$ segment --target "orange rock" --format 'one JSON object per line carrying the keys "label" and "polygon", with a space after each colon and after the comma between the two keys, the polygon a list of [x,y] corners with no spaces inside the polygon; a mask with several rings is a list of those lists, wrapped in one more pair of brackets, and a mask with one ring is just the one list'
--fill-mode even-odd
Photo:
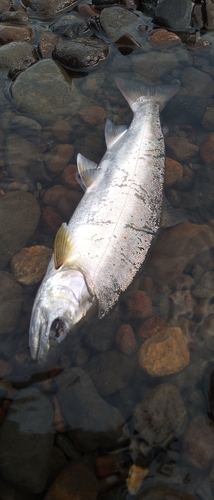
{"label": "orange rock", "polygon": [[63,169],[67,164],[73,155],[74,151],[74,147],[70,144],[60,144],[55,146],[51,152],[46,154],[45,157],[45,163],[46,167],[49,172],[56,173],[62,171]]}
{"label": "orange rock", "polygon": [[37,245],[29,248],[24,248],[17,254],[13,257],[11,261],[11,265],[12,273],[19,283],[26,285],[31,285],[39,283],[43,278],[45,274],[47,267],[53,252],[53,250],[47,247]]}
{"label": "orange rock", "polygon": [[126,482],[128,489],[129,494],[134,495],[136,495],[140,489],[141,486],[143,481],[148,474],[149,470],[146,468],[138,466],[134,464],[130,467],[129,471],[129,475],[126,481]]}
{"label": "orange rock", "polygon": [[152,304],[151,300],[148,296],[145,291],[139,290],[134,290],[126,301],[128,312],[129,315],[134,318],[146,318],[152,315]]}
{"label": "orange rock", "polygon": [[11,24],[4,22],[6,23],[0,23],[0,43],[2,44],[6,44],[12,42],[24,41],[28,42],[32,37],[33,36],[33,32],[32,28],[22,25],[24,26],[13,24],[15,25],[9,25]]}
{"label": "orange rock", "polygon": [[165,320],[161,317],[157,316],[151,316],[150,318],[143,323],[142,322],[137,332],[137,336],[140,341],[142,341],[155,335],[158,331],[163,330],[163,328],[168,325],[167,324]]}
{"label": "orange rock", "polygon": [[86,107],[85,107],[81,110],[80,115],[83,120],[86,123],[92,125],[97,125],[103,122],[106,116],[106,112],[105,109],[99,106],[88,106]]}
{"label": "orange rock", "polygon": [[172,32],[170,32],[164,29],[158,29],[154,31],[150,38],[150,40],[151,44],[157,46],[156,48],[158,48],[158,45],[161,45],[161,50],[163,47],[163,45],[169,46],[174,45],[176,45],[181,42],[181,41],[180,37],[176,34]]}
{"label": "orange rock", "polygon": [[49,233],[55,235],[58,230],[64,221],[62,217],[50,206],[46,206],[42,211],[42,212],[41,216],[43,229],[47,231]]}
{"label": "orange rock", "polygon": [[166,158],[166,165],[165,180],[164,185],[167,189],[171,187],[176,181],[178,179],[182,178],[183,174],[183,169],[182,165],[178,162],[170,158]]}
{"label": "orange rock", "polygon": [[8,375],[12,372],[12,365],[8,362],[4,360],[0,359],[0,377],[4,377]]}
{"label": "orange rock", "polygon": [[60,185],[54,185],[46,191],[43,197],[43,202],[47,205],[53,206],[57,207],[59,201],[61,197],[61,196],[65,195],[68,191],[69,190],[65,187]]}
{"label": "orange rock", "polygon": [[174,327],[167,327],[152,337],[146,340],[140,348],[138,361],[141,368],[148,374],[152,376],[164,376],[179,372],[189,364],[190,356],[188,346],[182,331],[180,328]]}
{"label": "orange rock", "polygon": [[119,328],[116,333],[115,341],[120,351],[124,354],[128,355],[132,355],[137,351],[138,347],[134,332],[132,328],[129,324],[122,324]]}
{"label": "orange rock", "polygon": [[44,129],[45,131],[48,135],[52,135],[58,142],[63,143],[69,143],[70,139],[70,135],[72,130],[71,125],[65,120],[61,119],[48,126]]}
{"label": "orange rock", "polygon": [[214,133],[210,134],[209,134],[200,147],[200,153],[201,159],[204,164],[212,164],[214,161]]}
{"label": "orange rock", "polygon": [[75,164],[68,164],[64,169],[62,173],[62,177],[61,178],[62,184],[68,188],[69,188],[83,192],[82,189],[76,179],[77,167],[77,165]]}
{"label": "orange rock", "polygon": [[104,477],[115,473],[119,471],[118,458],[117,456],[112,454],[113,455],[108,455],[102,456],[95,458],[95,469],[97,477]]}
{"label": "orange rock", "polygon": [[59,36],[53,33],[44,33],[39,40],[39,50],[42,57],[42,58],[49,57],[50,57],[57,43],[59,42],[60,38]]}

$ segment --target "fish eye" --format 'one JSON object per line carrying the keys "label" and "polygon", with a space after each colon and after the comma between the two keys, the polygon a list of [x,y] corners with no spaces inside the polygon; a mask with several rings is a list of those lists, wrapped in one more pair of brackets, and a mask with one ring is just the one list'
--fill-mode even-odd
{"label": "fish eye", "polygon": [[58,341],[59,343],[64,337],[64,323],[60,318],[56,318],[52,323],[50,331],[50,337]]}

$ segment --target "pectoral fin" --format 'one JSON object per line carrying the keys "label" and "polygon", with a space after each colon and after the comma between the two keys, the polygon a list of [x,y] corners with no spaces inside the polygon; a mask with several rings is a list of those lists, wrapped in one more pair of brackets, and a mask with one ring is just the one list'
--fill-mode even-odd
{"label": "pectoral fin", "polygon": [[63,223],[56,235],[54,245],[54,263],[55,269],[58,269],[63,265],[74,260],[75,256],[75,249],[66,223]]}

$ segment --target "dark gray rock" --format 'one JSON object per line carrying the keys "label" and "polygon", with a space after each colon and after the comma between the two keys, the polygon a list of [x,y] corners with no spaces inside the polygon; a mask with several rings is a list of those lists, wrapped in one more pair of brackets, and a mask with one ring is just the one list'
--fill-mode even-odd
{"label": "dark gray rock", "polygon": [[136,430],[140,432],[141,437],[151,446],[159,445],[164,446],[172,441],[172,439],[181,435],[185,428],[188,420],[186,410],[178,389],[173,385],[168,383],[164,383],[152,389],[142,402],[137,405],[134,412],[134,425]]}
{"label": "dark gray rock", "polygon": [[73,40],[59,42],[53,52],[53,58],[60,62],[64,66],[68,68],[80,70],[86,68],[95,66],[101,61],[105,59],[108,55],[109,49],[107,44],[103,40],[93,37],[94,38],[85,37],[81,38],[77,38]]}
{"label": "dark gray rock", "polygon": [[35,48],[30,45],[29,43],[25,42],[12,42],[0,47],[0,69],[14,71],[25,69],[33,64],[37,61],[37,57],[36,53]]}
{"label": "dark gray rock", "polygon": [[15,330],[21,315],[22,299],[22,288],[12,276],[8,273],[0,271],[0,334],[9,333]]}
{"label": "dark gray rock", "polygon": [[176,31],[180,31],[187,30],[191,27],[192,23],[192,17],[193,3],[189,0],[179,0],[179,2],[176,0],[158,0],[154,16],[154,22],[159,25]]}
{"label": "dark gray rock", "polygon": [[181,488],[177,489],[175,489],[165,485],[162,485],[158,486],[150,487],[138,495],[135,500],[196,500],[196,498],[189,494],[181,490]]}
{"label": "dark gray rock", "polygon": [[200,125],[207,106],[207,102],[206,98],[193,96],[189,95],[177,95],[169,102],[168,102],[164,110],[163,115],[166,120],[171,120],[175,123],[179,125]]}
{"label": "dark gray rock", "polygon": [[81,36],[86,32],[90,30],[89,29],[86,20],[76,13],[73,12],[73,13],[65,15],[60,17],[61,18],[50,26],[50,27],[53,32],[71,38]]}
{"label": "dark gray rock", "polygon": [[214,271],[210,271],[205,273],[202,277],[200,281],[195,287],[193,291],[193,295],[196,297],[201,299],[208,298],[212,299],[214,296]]}
{"label": "dark gray rock", "polygon": [[21,250],[29,239],[33,234],[37,226],[40,215],[40,209],[37,200],[32,194],[21,191],[10,193],[0,197],[0,269],[4,268],[12,257]]}
{"label": "dark gray rock", "polygon": [[84,448],[93,450],[101,446],[113,446],[119,438],[121,438],[125,422],[122,416],[118,410],[104,401],[97,392],[92,381],[82,369],[75,367],[63,373],[57,377],[57,382],[59,387],[58,398],[61,410],[68,424],[73,436]]}
{"label": "dark gray rock", "polygon": [[130,26],[134,24],[138,25],[140,24],[139,19],[135,14],[131,12],[126,9],[120,7],[114,6],[115,7],[106,8],[101,11],[100,17],[100,21],[103,29],[108,36],[116,41],[122,34],[129,32]]}
{"label": "dark gray rock", "polygon": [[23,4],[27,7],[31,8],[36,17],[47,18],[52,18],[56,15],[58,14],[65,9],[72,6],[76,1],[77,0],[23,0]]}
{"label": "dark gray rock", "polygon": [[80,95],[71,79],[65,71],[53,61],[48,59],[40,61],[23,73],[19,75],[11,85],[10,89],[12,98],[12,103],[20,112],[30,114],[34,116],[39,120],[49,121],[61,118],[77,111],[82,101]]}
{"label": "dark gray rock", "polygon": [[[41,132],[42,128],[40,124],[36,121],[31,118],[25,116],[17,115],[12,118],[12,119],[10,124],[14,132],[15,132],[21,135],[26,139],[30,140],[35,144],[39,144],[41,139]],[[38,156],[38,151],[37,154]]]}
{"label": "dark gray rock", "polygon": [[47,482],[50,458],[53,447],[53,443],[54,433],[53,428],[54,414],[53,407],[45,396],[38,391],[38,389],[30,388],[21,390],[18,395],[12,403],[0,430],[0,466],[1,476],[10,483],[32,493],[39,493],[43,491]]}
{"label": "dark gray rock", "polygon": [[16,180],[20,180],[26,182],[28,176],[28,172],[30,168],[35,168],[41,163],[44,165],[43,155],[42,155],[37,147],[23,137],[18,134],[8,134],[6,144],[6,156],[8,167],[8,171],[11,177]]}
{"label": "dark gray rock", "polygon": [[134,373],[135,364],[134,360],[129,358],[123,354],[119,352],[115,351],[107,351],[94,356],[88,364],[86,368],[87,373],[91,378],[98,392],[102,396],[106,396],[114,393],[126,387],[132,378]]}
{"label": "dark gray rock", "polygon": [[114,341],[116,332],[117,326],[116,322],[111,320],[101,319],[100,321],[95,323],[90,329],[90,333],[85,336],[85,343],[90,346],[99,351],[103,352],[109,350],[112,345]]}

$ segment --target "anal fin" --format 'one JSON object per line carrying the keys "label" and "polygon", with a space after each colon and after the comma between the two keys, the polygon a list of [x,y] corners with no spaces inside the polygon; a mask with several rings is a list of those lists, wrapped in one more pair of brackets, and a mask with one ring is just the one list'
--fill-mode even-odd
{"label": "anal fin", "polygon": [[85,187],[86,188],[90,186],[92,184],[99,173],[99,170],[96,163],[88,159],[79,153],[77,156],[77,166],[79,175],[82,182]]}

